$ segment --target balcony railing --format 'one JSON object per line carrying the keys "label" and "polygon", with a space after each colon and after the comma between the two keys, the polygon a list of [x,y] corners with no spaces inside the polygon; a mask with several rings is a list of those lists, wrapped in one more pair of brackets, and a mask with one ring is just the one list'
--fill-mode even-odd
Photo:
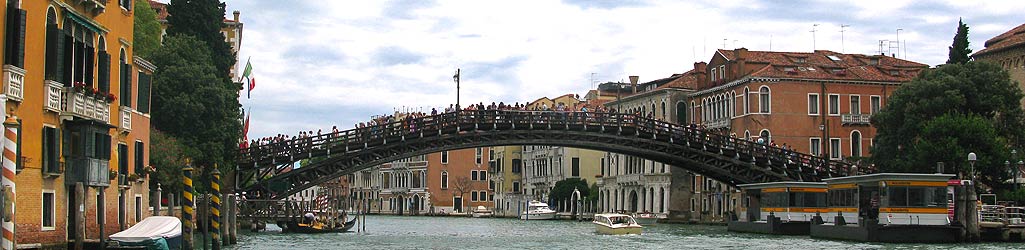
{"label": "balcony railing", "polygon": [[66,169],[67,174],[65,182],[70,183],[82,182],[87,186],[109,186],[110,182],[109,174],[110,174],[109,164],[108,160],[89,158],[79,158],[71,160],[72,166]]}
{"label": "balcony railing", "polygon": [[46,87],[45,98],[46,101],[44,106],[45,110],[59,113],[61,110],[61,105],[62,89],[63,85],[59,82],[54,81],[50,80],[46,80],[45,83]]}
{"label": "balcony railing", "polygon": [[104,97],[96,97],[92,95],[77,91],[71,87],[65,87],[62,92],[62,110],[64,114],[95,120],[108,124],[110,123],[110,106]]}
{"label": "balcony railing", "polygon": [[721,118],[723,119],[712,120],[708,122],[705,123],[708,129],[723,128],[728,127],[730,120],[731,119],[725,118]]}
{"label": "balcony railing", "polygon": [[641,174],[628,174],[626,175],[621,175],[617,176],[617,183],[622,184],[630,183],[641,184],[642,176]]}
{"label": "balcony railing", "polygon": [[131,108],[127,107],[121,107],[121,112],[120,110],[121,117],[120,121],[122,121],[120,125],[122,130],[130,132],[131,131],[132,121],[132,117]]}
{"label": "balcony railing", "polygon": [[841,117],[841,123],[844,125],[870,125],[871,115],[869,114],[843,114]]}
{"label": "balcony railing", "polygon": [[3,91],[7,96],[8,100],[19,101],[19,102],[23,100],[24,78],[26,72],[25,70],[13,65],[3,65]]}

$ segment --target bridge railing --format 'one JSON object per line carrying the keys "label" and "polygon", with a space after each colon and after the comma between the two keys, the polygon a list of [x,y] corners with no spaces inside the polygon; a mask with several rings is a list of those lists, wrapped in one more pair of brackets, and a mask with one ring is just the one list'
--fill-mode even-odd
{"label": "bridge railing", "polygon": [[339,151],[347,152],[364,149],[399,140],[451,133],[493,129],[500,125],[509,125],[522,129],[553,129],[572,126],[585,126],[631,128],[659,139],[686,143],[711,151],[730,152],[738,156],[743,155],[785,165],[796,169],[781,169],[785,174],[796,173],[832,177],[875,171],[867,168],[856,169],[849,163],[824,159],[820,157],[757,143],[752,141],[711,132],[696,128],[667,122],[632,114],[587,112],[488,110],[465,110],[429,116],[396,118],[388,122],[336,132],[287,140],[240,149],[240,169],[256,169],[314,157],[313,151],[326,151],[327,156]]}

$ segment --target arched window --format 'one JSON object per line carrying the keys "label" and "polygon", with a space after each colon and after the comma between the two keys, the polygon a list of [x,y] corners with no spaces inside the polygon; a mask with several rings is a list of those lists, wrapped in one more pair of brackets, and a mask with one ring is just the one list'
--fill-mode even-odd
{"label": "arched window", "polygon": [[771,104],[770,97],[771,99],[769,87],[765,86],[761,86],[760,90],[759,91],[759,102],[760,100],[759,108],[759,112],[765,114],[770,113],[770,102]]}
{"label": "arched window", "polygon": [[121,106],[130,107],[131,99],[131,70],[128,61],[127,55],[124,48],[121,48],[119,61],[120,75],[119,75]]}
{"label": "arched window", "polygon": [[855,130],[851,132],[851,156],[856,157],[861,157],[862,155],[862,146],[861,140],[862,142],[861,134],[859,131]]}
{"label": "arched window", "polygon": [[691,111],[690,109],[691,115],[689,124],[690,123],[695,123],[696,119],[696,101],[695,103],[692,99],[691,104]]}
{"label": "arched window", "polygon": [[676,108],[677,113],[676,116],[676,122],[681,125],[685,125],[688,123],[686,122],[687,116],[687,111],[686,103],[682,101],[678,102],[677,101]]}
{"label": "arched window", "polygon": [[763,129],[760,133],[760,138],[764,138],[764,142],[767,144],[771,142],[771,135],[769,130],[765,129]]}
{"label": "arched window", "polygon": [[448,184],[448,175],[447,171],[442,171],[441,176],[441,188],[443,189],[447,189],[449,185]]}
{"label": "arched window", "polygon": [[48,80],[58,81],[60,76],[58,74],[57,63],[60,59],[57,54],[58,42],[58,36],[62,35],[58,27],[56,10],[52,7],[47,9],[46,28],[46,38],[45,45],[46,43],[45,62],[45,79]]}
{"label": "arched window", "polygon": [[661,104],[661,112],[662,114],[661,119],[664,120],[669,120],[667,116],[667,110],[665,101],[662,101]]}
{"label": "arched window", "polygon": [[735,109],[736,103],[736,98],[735,100],[736,94],[735,90],[734,92],[733,90],[730,95],[730,102],[729,100],[730,105],[729,114],[730,112],[730,117],[734,117],[736,112],[735,113],[736,107]]}
{"label": "arched window", "polygon": [[751,140],[751,134],[749,130],[745,130],[744,137],[747,140]]}
{"label": "arched window", "polygon": [[657,114],[657,112],[656,105],[653,103],[651,103],[651,112],[649,113],[654,119],[655,114]]}
{"label": "arched window", "polygon": [[743,104],[744,106],[742,110],[743,110],[743,114],[745,115],[749,113],[749,109],[750,105],[749,104],[750,100],[749,95],[750,97],[750,92],[749,87],[745,87],[744,92],[744,97]]}

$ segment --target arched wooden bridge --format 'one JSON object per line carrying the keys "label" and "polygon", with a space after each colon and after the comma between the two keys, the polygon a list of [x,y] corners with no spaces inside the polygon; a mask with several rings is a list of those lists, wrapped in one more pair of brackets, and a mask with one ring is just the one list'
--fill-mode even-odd
{"label": "arched wooden bridge", "polygon": [[[819,181],[824,178],[844,176],[857,172],[872,171],[867,169],[855,169],[850,164],[758,144],[751,141],[710,133],[697,129],[629,114],[482,110],[453,112],[362,128],[353,129],[325,135],[251,147],[241,151],[238,169],[241,188],[250,198],[279,199],[332,179],[381,164],[404,158],[448,150],[481,147],[516,145],[539,145],[562,146],[597,150],[636,156],[668,164],[735,185],[740,184],[777,181]],[[294,162],[310,158],[312,162],[294,169]]]}

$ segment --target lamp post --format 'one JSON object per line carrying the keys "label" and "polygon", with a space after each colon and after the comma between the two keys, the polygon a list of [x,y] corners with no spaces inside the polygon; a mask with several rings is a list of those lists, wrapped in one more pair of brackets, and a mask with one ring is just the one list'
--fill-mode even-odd
{"label": "lamp post", "polygon": [[977,156],[974,152],[970,152],[968,155],[968,160],[970,165],[969,178],[973,181],[974,181],[975,175],[974,165],[977,160]]}
{"label": "lamp post", "polygon": [[978,226],[978,214],[974,211],[977,211],[977,205],[976,203],[977,199],[975,187],[975,173],[974,166],[977,160],[977,156],[974,152],[968,153],[968,160],[971,167],[971,180],[965,189],[967,194],[967,199],[965,203],[965,209],[963,210],[965,221],[966,222],[965,227],[967,230],[968,241],[973,242],[978,241],[980,234]]}
{"label": "lamp post", "polygon": [[1012,175],[1014,179],[1014,190],[1017,191],[1019,184],[1018,179],[1022,168],[1025,167],[1025,161],[1021,160],[1017,161],[1017,165],[1014,170],[1014,174]]}
{"label": "lamp post", "polygon": [[457,97],[456,110],[457,112],[460,108],[460,70],[458,67],[457,70],[454,76],[453,75],[453,79],[457,85]]}

